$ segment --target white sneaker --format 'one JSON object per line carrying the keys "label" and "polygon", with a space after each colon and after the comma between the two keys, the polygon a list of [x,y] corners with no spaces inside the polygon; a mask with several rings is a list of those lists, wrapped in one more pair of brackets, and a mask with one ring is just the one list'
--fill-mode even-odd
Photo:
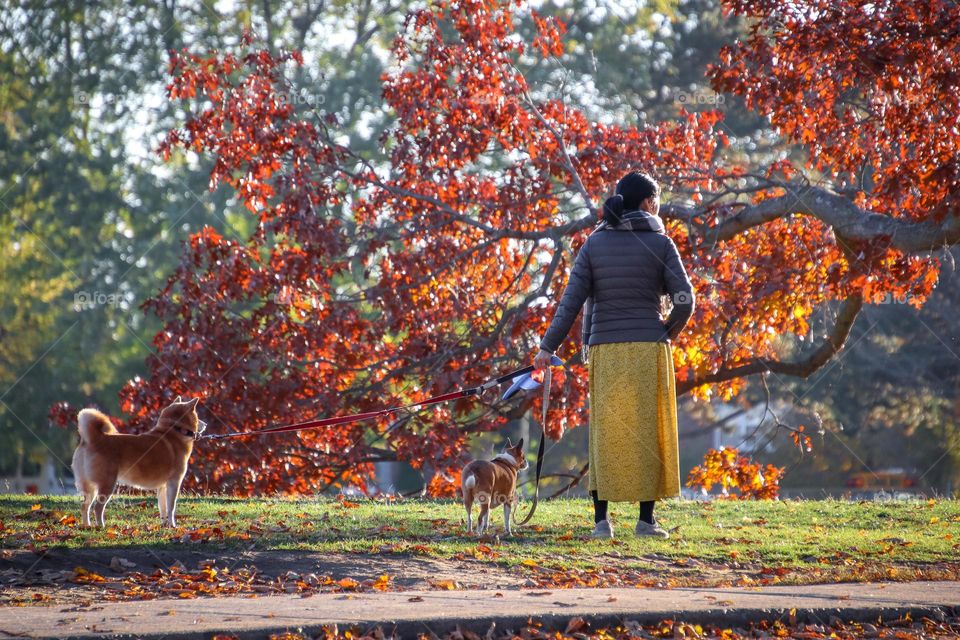
{"label": "white sneaker", "polygon": [[650,537],[669,538],[669,533],[658,525],[660,524],[650,524],[642,520],[638,520],[635,530],[635,535],[638,537]]}
{"label": "white sneaker", "polygon": [[596,523],[595,528],[591,534],[591,537],[595,539],[612,539],[614,535],[612,524],[606,519]]}

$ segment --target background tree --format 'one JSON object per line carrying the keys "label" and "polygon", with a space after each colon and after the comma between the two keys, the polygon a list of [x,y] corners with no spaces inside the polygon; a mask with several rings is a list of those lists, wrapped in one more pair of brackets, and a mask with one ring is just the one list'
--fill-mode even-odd
{"label": "background tree", "polygon": [[769,375],[771,395],[785,398],[804,416],[792,422],[806,424],[814,442],[815,453],[794,465],[795,454],[783,447],[768,458],[772,461],[791,466],[790,473],[794,486],[812,489],[842,486],[858,472],[871,484],[879,484],[879,473],[892,468],[902,468],[904,477],[915,481],[917,488],[950,495],[958,485],[960,470],[960,413],[958,409],[960,338],[954,319],[960,306],[955,270],[947,266],[941,284],[921,309],[912,309],[904,299],[889,298],[865,308],[847,348],[839,358],[805,382]]}
{"label": "background tree", "polygon": [[[206,224],[228,235],[245,233],[251,222],[230,201],[227,189],[207,196],[210,163],[193,155],[164,164],[153,152],[162,135],[183,115],[162,98],[168,50],[188,46],[214,50],[234,42],[244,26],[269,24],[278,45],[310,46],[327,72],[330,100],[352,98],[360,107],[371,83],[376,85],[378,56],[362,47],[380,37],[386,47],[393,8],[371,9],[371,3],[259,3],[219,12],[204,2],[161,2],[53,3],[39,1],[8,3],[0,13],[0,112],[3,121],[0,130],[0,259],[4,276],[0,345],[0,476],[23,469],[32,474],[43,460],[53,459],[62,471],[67,470],[73,436],[46,428],[48,407],[61,400],[72,406],[94,404],[118,413],[117,389],[140,372],[159,324],[136,307],[156,291],[178,262],[184,237]],[[349,65],[326,64],[338,60],[336,44],[325,46],[318,26],[325,21],[354,21],[358,34]],[[348,73],[366,81],[349,98],[336,84],[346,84]],[[307,85],[321,82],[320,72],[304,71],[302,78]],[[289,96],[290,102],[304,109],[312,108],[307,97]],[[352,140],[358,145],[375,134],[358,129]],[[363,109],[342,113],[361,122]],[[376,90],[366,100],[375,102]]]}

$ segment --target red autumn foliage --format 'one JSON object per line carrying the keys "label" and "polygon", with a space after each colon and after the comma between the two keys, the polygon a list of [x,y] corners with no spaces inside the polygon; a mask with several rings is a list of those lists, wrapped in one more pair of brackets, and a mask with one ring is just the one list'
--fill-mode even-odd
{"label": "red autumn foliage", "polygon": [[[933,0],[870,4],[890,20],[822,0],[783,25],[777,2],[727,2],[728,9],[755,19],[753,37],[727,50],[712,74],[715,87],[743,95],[790,138],[808,146],[812,165],[832,180],[814,188],[802,171],[783,161],[759,171],[725,162],[719,112],[681,113],[675,121],[639,126],[603,124],[528,85],[517,61],[543,59],[563,51],[563,24],[535,15],[535,34],[518,28],[522,4],[484,0],[440,1],[409,14],[393,46],[394,66],[383,78],[383,98],[397,118],[382,140],[383,157],[364,158],[341,144],[335,114],[297,113],[285,96],[292,90],[284,72],[302,61],[297,53],[270,54],[245,37],[237,53],[172,53],[168,94],[191,112],[182,130],[171,131],[160,151],[190,150],[214,158],[211,185],[227,184],[250,212],[254,227],[247,237],[226,237],[208,227],[189,238],[180,266],[145,308],[162,319],[148,373],[121,390],[122,404],[134,427],[149,424],[172,394],[200,395],[211,434],[406,403],[471,384],[528,360],[562,290],[575,251],[596,221],[595,207],[620,175],[637,167],[654,173],[684,205],[662,209],[699,295],[694,321],[674,345],[679,392],[731,398],[751,373],[807,376],[840,351],[861,307],[882,295],[907,296],[919,306],[935,284],[940,263],[925,251],[960,240],[956,206],[959,134],[927,114],[960,114],[956,99],[943,90],[958,74],[939,52],[955,50],[960,31],[941,26],[958,20]],[[462,462],[470,434],[498,429],[515,410],[486,397],[423,410],[387,431],[387,420],[291,435],[201,443],[186,481],[192,490],[300,493],[349,484],[363,488],[377,460],[402,460],[447,473]],[[571,339],[560,349],[569,366],[555,375],[549,422],[551,435],[586,421],[586,374]],[[809,321],[814,309],[838,302],[839,308],[828,336],[811,335]],[[815,343],[792,360],[780,359],[778,336],[794,333]],[[879,41],[876,56],[858,64],[839,45]],[[935,54],[920,56],[916,40],[931,30],[939,33]],[[907,105],[882,102],[883,91],[909,90]]]}

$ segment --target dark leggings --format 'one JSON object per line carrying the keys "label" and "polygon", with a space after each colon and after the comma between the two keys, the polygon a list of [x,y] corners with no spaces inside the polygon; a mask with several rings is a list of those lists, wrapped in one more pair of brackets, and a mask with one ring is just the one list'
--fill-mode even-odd
{"label": "dark leggings", "polygon": [[[608,501],[604,500],[599,500],[597,491],[592,491],[590,494],[593,500],[595,515],[595,524],[607,518]],[[640,519],[650,524],[655,524],[653,513],[655,504],[655,501],[645,501],[640,503]]]}

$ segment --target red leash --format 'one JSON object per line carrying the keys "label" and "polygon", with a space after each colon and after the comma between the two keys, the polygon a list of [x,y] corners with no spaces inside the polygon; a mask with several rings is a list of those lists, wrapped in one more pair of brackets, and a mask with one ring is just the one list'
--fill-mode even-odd
{"label": "red leash", "polygon": [[252,431],[207,435],[201,435],[199,440],[217,440],[231,438],[307,430],[363,421],[387,415],[403,410],[432,405],[447,401],[480,394],[484,391],[509,381],[534,370],[534,366],[528,366],[490,380],[478,386],[428,398],[422,401],[380,410],[328,418]]}

